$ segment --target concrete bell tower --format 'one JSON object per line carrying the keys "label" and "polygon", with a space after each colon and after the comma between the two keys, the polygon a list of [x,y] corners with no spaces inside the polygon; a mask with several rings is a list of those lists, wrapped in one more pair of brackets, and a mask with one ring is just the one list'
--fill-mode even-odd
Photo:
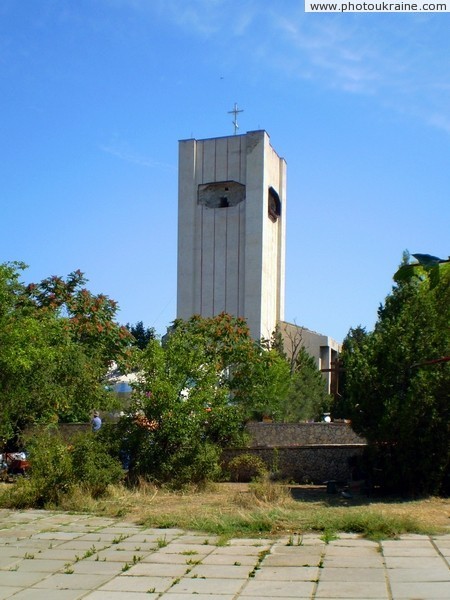
{"label": "concrete bell tower", "polygon": [[177,318],[189,319],[195,313],[208,318],[224,312],[246,318],[253,338],[270,337],[278,322],[284,319],[286,193],[286,163],[272,148],[268,134],[264,131],[254,131],[241,135],[200,140],[191,139],[179,141],[178,242],[177,301]]}

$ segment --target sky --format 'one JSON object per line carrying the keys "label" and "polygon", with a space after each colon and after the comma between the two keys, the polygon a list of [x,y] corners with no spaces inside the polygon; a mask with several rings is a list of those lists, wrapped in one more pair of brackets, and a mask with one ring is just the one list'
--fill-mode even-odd
{"label": "sky", "polygon": [[342,341],[351,326],[374,327],[378,308],[392,288],[392,279],[405,251],[448,257],[450,250],[450,14],[323,14],[305,13],[301,0],[0,0],[0,262],[24,261],[28,266],[21,279],[27,283],[80,269],[86,275],[90,292],[105,294],[119,303],[117,319],[121,324],[142,322],[162,335],[176,315],[178,140],[233,135],[232,111],[235,101],[244,112],[239,114],[239,133],[264,128],[276,152],[287,161],[286,320]]}

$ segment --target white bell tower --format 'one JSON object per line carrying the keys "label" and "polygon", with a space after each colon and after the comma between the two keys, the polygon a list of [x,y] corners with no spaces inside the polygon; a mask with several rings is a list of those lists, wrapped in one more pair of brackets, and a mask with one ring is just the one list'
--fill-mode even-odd
{"label": "white bell tower", "polygon": [[207,318],[223,312],[246,318],[254,339],[269,338],[280,320],[284,320],[286,192],[286,163],[272,148],[268,134],[264,131],[255,131],[240,135],[200,140],[191,139],[179,141],[178,242],[177,299],[177,317],[187,319],[196,313]]}

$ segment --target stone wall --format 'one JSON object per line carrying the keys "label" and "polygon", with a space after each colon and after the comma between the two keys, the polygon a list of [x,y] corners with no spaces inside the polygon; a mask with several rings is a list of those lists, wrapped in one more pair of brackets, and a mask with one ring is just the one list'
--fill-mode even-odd
{"label": "stone wall", "polygon": [[223,455],[223,460],[225,469],[229,461],[238,454],[249,453],[259,456],[265,463],[269,471],[281,479],[302,483],[315,483],[319,484],[329,480],[336,480],[347,481],[350,476],[348,461],[350,457],[361,455],[366,447],[366,441],[355,433],[348,423],[307,423],[291,424],[269,423],[252,423],[246,426],[251,437],[249,447],[226,450]]}
{"label": "stone wall", "polygon": [[327,446],[306,446],[271,448],[266,447],[226,450],[223,454],[223,466],[225,470],[229,461],[237,455],[248,453],[259,456],[265,463],[270,473],[282,480],[286,480],[298,483],[310,483],[321,484],[330,480],[347,481],[350,477],[350,470],[348,464],[348,458],[355,456],[360,456],[366,445],[329,445]]}
{"label": "stone wall", "polygon": [[352,429],[349,423],[341,422],[298,423],[293,424],[256,422],[247,424],[247,430],[251,437],[251,447],[281,447],[294,446],[317,445],[365,444],[367,442],[355,433]]}

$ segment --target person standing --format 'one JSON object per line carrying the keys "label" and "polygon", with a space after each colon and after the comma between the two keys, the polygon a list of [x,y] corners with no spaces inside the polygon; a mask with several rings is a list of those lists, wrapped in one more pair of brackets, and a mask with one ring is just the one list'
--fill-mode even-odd
{"label": "person standing", "polygon": [[93,417],[91,421],[91,426],[92,432],[98,432],[102,425],[102,421],[97,410],[93,412]]}

